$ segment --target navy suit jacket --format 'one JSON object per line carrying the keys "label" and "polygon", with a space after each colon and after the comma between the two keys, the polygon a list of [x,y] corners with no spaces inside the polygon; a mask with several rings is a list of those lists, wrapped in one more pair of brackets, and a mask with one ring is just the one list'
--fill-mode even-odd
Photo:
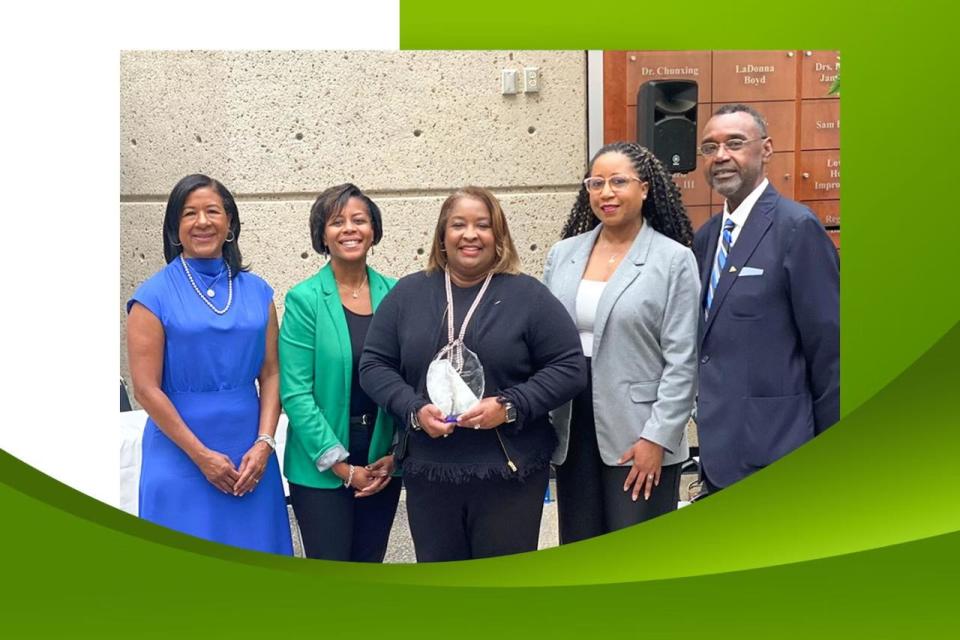
{"label": "navy suit jacket", "polygon": [[[767,187],[753,208],[729,254],[715,292],[709,315],[700,314],[699,390],[697,420],[702,469],[712,483],[722,488],[777,460],[839,420],[839,255],[821,224],[807,208],[780,195],[771,185]],[[722,214],[714,215],[696,234],[693,247],[699,266],[702,285],[701,312],[704,304],[722,223]]]}

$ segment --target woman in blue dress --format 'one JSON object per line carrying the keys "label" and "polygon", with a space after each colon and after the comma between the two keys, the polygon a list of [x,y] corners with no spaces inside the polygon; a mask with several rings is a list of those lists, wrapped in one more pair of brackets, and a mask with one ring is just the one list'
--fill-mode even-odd
{"label": "woman in blue dress", "polygon": [[130,370],[136,399],[149,415],[144,432],[139,500],[141,517],[161,525],[210,540],[254,550],[292,555],[291,536],[274,439],[280,411],[277,343],[278,325],[271,286],[242,266],[239,247],[240,221],[234,197],[222,184],[204,175],[190,175],[177,182],[168,199],[163,228],[164,254],[168,265],[141,285],[127,305]]}

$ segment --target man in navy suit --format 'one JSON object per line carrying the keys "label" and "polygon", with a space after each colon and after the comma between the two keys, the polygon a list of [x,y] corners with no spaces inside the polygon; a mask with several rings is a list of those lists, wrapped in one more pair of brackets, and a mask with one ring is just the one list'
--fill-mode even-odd
{"label": "man in navy suit", "polygon": [[839,256],[818,219],[807,208],[780,195],[765,179],[765,168],[774,150],[762,115],[743,104],[721,107],[705,126],[700,148],[705,160],[705,175],[710,186],[727,199],[722,213],[713,216],[695,235],[693,247],[698,261],[702,283],[697,420],[703,482],[708,492],[715,492],[768,465],[839,421]]}

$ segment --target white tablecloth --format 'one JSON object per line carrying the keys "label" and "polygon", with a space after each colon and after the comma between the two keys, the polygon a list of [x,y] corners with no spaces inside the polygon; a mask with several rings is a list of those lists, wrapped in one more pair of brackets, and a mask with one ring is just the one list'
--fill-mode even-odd
{"label": "white tablecloth", "polygon": [[[117,507],[134,515],[138,515],[138,501],[140,470],[142,457],[141,450],[141,443],[143,431],[147,417],[146,411],[141,410],[120,413],[120,430],[121,434],[119,476],[120,484],[119,503]],[[281,414],[275,438],[277,443],[277,455],[282,464],[287,424],[287,418],[285,414]],[[289,493],[285,477],[284,488],[285,493]]]}

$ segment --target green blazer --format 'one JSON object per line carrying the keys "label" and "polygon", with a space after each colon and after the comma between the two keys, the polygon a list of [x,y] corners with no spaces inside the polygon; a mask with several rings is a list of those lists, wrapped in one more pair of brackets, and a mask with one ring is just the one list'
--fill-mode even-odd
{"label": "green blazer", "polygon": [[[316,274],[293,287],[285,296],[285,310],[279,336],[280,386],[282,404],[289,418],[283,470],[290,482],[314,488],[338,488],[343,483],[331,470],[319,471],[315,463],[325,453],[339,444],[349,451],[349,416],[351,381],[353,365],[348,327],[332,268],[329,263]],[[373,462],[387,454],[393,442],[395,426],[393,418],[380,407],[371,437],[368,462]],[[367,271],[373,311],[395,283],[395,279],[385,277],[368,267]]]}

